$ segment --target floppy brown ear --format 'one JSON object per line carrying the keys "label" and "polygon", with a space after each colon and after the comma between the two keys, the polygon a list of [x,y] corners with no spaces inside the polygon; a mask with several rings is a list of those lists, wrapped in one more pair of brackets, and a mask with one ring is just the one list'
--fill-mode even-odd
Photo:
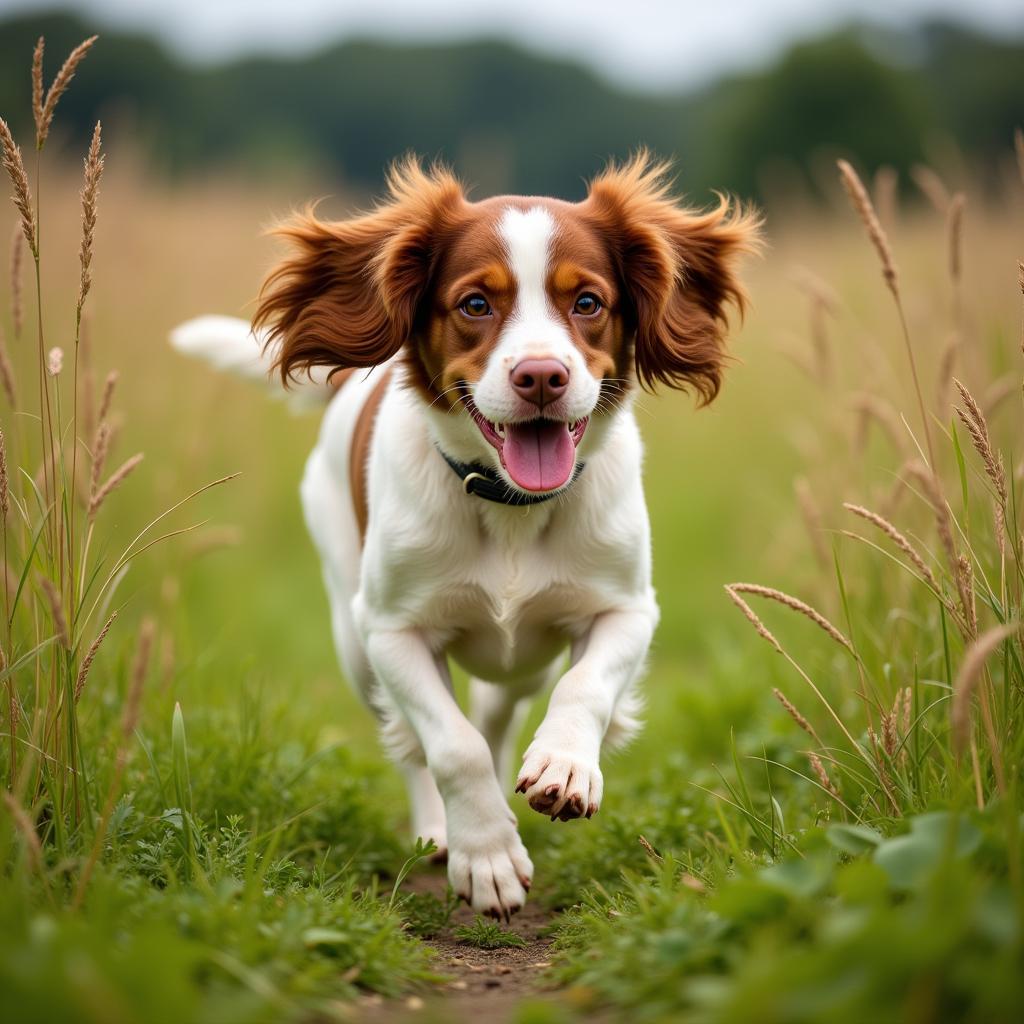
{"label": "floppy brown ear", "polygon": [[390,169],[387,199],[369,213],[345,221],[324,222],[309,209],[275,231],[290,243],[293,252],[269,274],[261,290],[254,326],[268,329],[267,346],[276,349],[274,364],[286,384],[316,366],[330,367],[332,373],[346,368],[375,366],[395,355],[413,330],[419,304],[427,290],[436,238],[446,218],[464,199],[462,187],[450,173],[438,166],[426,171],[411,157]]}
{"label": "floppy brown ear", "polygon": [[759,248],[760,217],[743,210],[723,196],[717,208],[703,213],[682,208],[671,196],[667,164],[653,162],[643,151],[624,165],[610,167],[591,183],[587,203],[610,242],[634,321],[636,373],[642,386],[651,389],[660,384],[682,389],[692,385],[704,404],[714,399],[720,387],[730,306],[742,312],[747,298],[737,275],[738,258]]}

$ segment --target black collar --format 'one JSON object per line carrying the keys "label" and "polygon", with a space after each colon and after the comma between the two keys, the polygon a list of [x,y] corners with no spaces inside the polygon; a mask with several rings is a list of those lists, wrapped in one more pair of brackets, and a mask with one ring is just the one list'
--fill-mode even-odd
{"label": "black collar", "polygon": [[[438,448],[445,461],[462,482],[462,487],[466,494],[475,496],[487,501],[514,507],[528,506],[548,501],[565,492],[561,491],[533,494],[511,489],[493,469],[477,462],[467,464],[454,459]],[[578,462],[570,485],[576,481],[584,467],[584,462]]]}

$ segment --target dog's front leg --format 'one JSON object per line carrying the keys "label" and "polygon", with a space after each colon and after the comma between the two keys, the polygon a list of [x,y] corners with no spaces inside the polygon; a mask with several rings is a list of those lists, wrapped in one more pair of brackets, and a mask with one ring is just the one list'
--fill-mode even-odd
{"label": "dog's front leg", "polygon": [[650,605],[635,610],[609,611],[596,617],[572,666],[554,688],[546,714],[524,756],[524,762],[517,781],[516,791],[525,793],[532,808],[560,821],[594,814],[599,808],[604,785],[599,763],[600,748],[619,700],[641,671],[658,615],[652,599]]}
{"label": "dog's front leg", "polygon": [[521,908],[532,878],[533,866],[518,834],[516,820],[498,784],[487,742],[461,712],[423,635],[415,630],[370,629],[365,632],[365,647],[377,679],[418,736],[430,770],[444,801],[447,825],[449,879],[455,892],[469,902],[475,911],[506,919]]}

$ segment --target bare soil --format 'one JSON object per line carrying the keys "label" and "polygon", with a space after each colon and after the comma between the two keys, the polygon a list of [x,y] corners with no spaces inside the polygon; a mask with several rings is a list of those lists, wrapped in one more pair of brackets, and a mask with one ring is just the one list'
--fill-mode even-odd
{"label": "bare soil", "polygon": [[[455,939],[452,932],[456,926],[473,924],[475,914],[463,904],[453,914],[448,928],[426,943],[438,953],[434,969],[448,980],[426,994],[387,1001],[378,996],[368,996],[357,1004],[354,1020],[371,1024],[397,1024],[401,1022],[479,1021],[488,1024],[504,1024],[512,1019],[515,1009],[525,1000],[558,999],[544,970],[550,965],[551,938],[547,933],[553,921],[553,914],[542,907],[538,900],[532,899],[513,917],[508,929],[525,939],[526,946],[485,950]],[[447,883],[443,867],[414,874],[403,887],[416,892],[430,892],[443,900]]]}

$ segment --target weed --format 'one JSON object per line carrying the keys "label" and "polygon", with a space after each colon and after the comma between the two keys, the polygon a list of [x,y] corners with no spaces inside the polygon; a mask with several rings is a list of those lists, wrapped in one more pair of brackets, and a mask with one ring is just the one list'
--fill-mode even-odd
{"label": "weed", "polygon": [[398,908],[407,929],[410,933],[422,939],[429,939],[437,936],[448,927],[451,917],[459,902],[458,897],[448,885],[442,900],[430,893],[410,893],[403,897],[399,904]]}
{"label": "weed", "polygon": [[495,921],[487,919],[477,914],[471,926],[458,926],[453,929],[453,935],[459,941],[482,949],[491,950],[501,948],[522,948],[526,946],[525,940],[514,932],[504,929]]}

